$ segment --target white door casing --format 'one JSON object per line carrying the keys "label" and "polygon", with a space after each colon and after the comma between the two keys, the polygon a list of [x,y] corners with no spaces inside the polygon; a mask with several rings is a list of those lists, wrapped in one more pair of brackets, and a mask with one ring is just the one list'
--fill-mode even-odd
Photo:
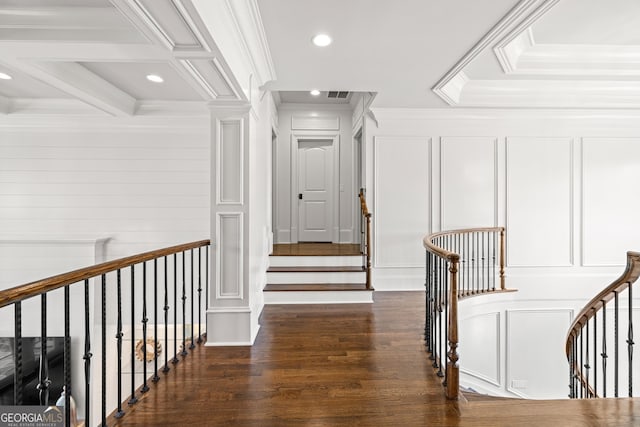
{"label": "white door casing", "polygon": [[298,145],[298,197],[296,201],[298,206],[298,241],[317,242],[331,242],[333,238],[333,219],[334,215],[333,190],[333,140],[299,140]]}

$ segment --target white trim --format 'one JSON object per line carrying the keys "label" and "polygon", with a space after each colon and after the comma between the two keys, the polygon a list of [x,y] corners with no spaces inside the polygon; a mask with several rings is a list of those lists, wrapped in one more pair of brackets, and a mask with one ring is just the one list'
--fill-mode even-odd
{"label": "white trim", "polygon": [[515,73],[518,69],[518,64],[519,60],[527,49],[529,49],[535,45],[532,27],[528,27],[509,42],[503,41],[497,44],[494,48],[495,54],[503,70],[507,74]]}
{"label": "white trim", "polygon": [[[244,297],[244,270],[245,266],[244,257],[244,220],[242,212],[216,212],[216,248],[217,246],[216,255],[215,298],[218,300],[242,300]],[[222,217],[238,218],[238,239],[236,243],[238,249],[235,254],[238,258],[237,269],[237,276],[238,282],[234,285],[237,287],[236,292],[227,294],[222,294],[222,278],[224,262],[223,255],[225,255],[223,237],[221,227]]]}
{"label": "white trim", "polygon": [[[244,156],[244,118],[226,118],[224,119],[216,119],[216,130],[217,128],[216,143],[216,204],[221,205],[244,205],[244,177],[245,173],[244,168],[245,161]],[[239,144],[239,153],[238,164],[234,165],[224,165],[223,160],[221,155],[224,141],[224,136],[222,128],[225,123],[237,123],[239,130],[239,140],[230,142]],[[239,196],[238,200],[222,200],[222,191],[223,187],[222,176],[223,169],[229,167],[236,168],[239,175],[239,180],[238,184]]]}

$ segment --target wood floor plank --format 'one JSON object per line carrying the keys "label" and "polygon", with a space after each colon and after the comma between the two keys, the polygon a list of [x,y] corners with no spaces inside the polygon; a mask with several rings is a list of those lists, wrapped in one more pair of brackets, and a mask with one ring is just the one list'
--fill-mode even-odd
{"label": "wood floor plank", "polygon": [[261,318],[261,330],[254,347],[198,347],[151,388],[133,408],[124,407],[128,414],[109,425],[121,426],[392,426],[578,426],[638,425],[640,421],[640,401],[629,399],[618,400],[562,401],[489,400],[452,402],[445,399],[442,386],[427,357],[422,339],[424,294],[420,292],[377,292],[374,304],[302,305],[266,305]]}
{"label": "wood floor plank", "polygon": [[323,243],[300,243],[296,244],[274,244],[272,256],[342,256],[361,255],[359,244],[345,244]]}

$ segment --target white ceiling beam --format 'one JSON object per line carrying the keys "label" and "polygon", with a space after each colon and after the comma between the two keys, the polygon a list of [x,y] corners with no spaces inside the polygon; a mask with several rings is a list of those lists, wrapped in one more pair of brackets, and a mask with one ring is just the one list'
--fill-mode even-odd
{"label": "white ceiling beam", "polygon": [[27,63],[20,63],[20,68],[34,77],[68,94],[113,116],[130,116],[134,114],[136,106],[136,99],[91,72],[84,67],[76,63],[66,62],[49,62]]}
{"label": "white ceiling beam", "polygon": [[173,58],[172,54],[161,47],[145,44],[128,44],[72,42],[46,43],[39,41],[8,42],[3,40],[0,46],[0,54],[4,60],[11,58],[20,60],[24,59],[28,60],[32,58],[42,61],[87,62],[123,62],[127,61],[140,62],[166,62]]}
{"label": "white ceiling beam", "polygon": [[39,7],[19,8],[3,7],[0,11],[0,29],[28,30],[33,29],[84,29],[107,28],[127,28],[126,23],[114,8],[109,7]]}

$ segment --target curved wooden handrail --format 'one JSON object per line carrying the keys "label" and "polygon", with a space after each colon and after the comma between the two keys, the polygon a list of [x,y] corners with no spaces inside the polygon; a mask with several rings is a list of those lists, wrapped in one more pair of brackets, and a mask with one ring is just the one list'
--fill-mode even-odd
{"label": "curved wooden handrail", "polygon": [[[497,232],[504,233],[506,227],[481,227],[479,228],[471,228],[442,231],[428,235],[423,238],[423,244],[424,248],[441,257],[446,259],[451,262],[459,262],[460,255],[446,250],[437,246],[433,242],[436,238],[453,235],[474,233],[477,232]],[[503,248],[501,244],[501,255],[503,255]]]}
{"label": "curved wooden handrail", "polygon": [[640,277],[640,252],[627,251],[627,262],[626,267],[621,276],[600,292],[586,304],[584,308],[580,311],[571,325],[567,334],[565,350],[568,359],[570,360],[572,338],[577,337],[582,327],[602,308],[604,304],[610,301],[615,297],[615,292],[619,293],[625,290]]}
{"label": "curved wooden handrail", "polygon": [[210,245],[210,240],[207,239],[151,251],[91,266],[21,285],[0,291],[0,308],[59,288],[117,270],[125,268],[132,265],[196,248]]}
{"label": "curved wooden handrail", "polygon": [[359,197],[360,201],[362,214],[366,217],[370,217],[371,213],[369,212],[363,190],[361,189],[359,193]]}

